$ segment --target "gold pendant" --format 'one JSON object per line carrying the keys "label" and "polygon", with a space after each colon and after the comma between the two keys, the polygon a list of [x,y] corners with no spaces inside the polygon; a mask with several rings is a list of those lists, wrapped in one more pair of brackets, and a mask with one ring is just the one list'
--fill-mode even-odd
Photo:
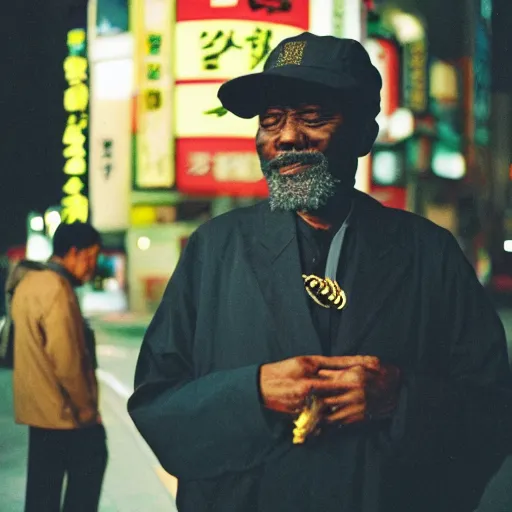
{"label": "gold pendant", "polygon": [[340,310],[344,308],[347,302],[346,295],[337,282],[328,278],[323,278],[313,275],[302,275],[304,280],[305,288],[310,297],[319,305],[325,308],[333,308]]}

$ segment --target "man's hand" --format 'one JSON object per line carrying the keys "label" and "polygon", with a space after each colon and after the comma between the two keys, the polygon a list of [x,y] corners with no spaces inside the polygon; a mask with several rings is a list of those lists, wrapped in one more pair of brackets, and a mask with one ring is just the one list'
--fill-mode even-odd
{"label": "man's hand", "polygon": [[388,417],[396,408],[400,389],[400,371],[395,366],[379,364],[378,370],[359,365],[345,370],[333,370],[327,369],[319,371],[319,376],[338,384],[344,391],[334,396],[325,396],[322,400],[325,409],[324,418],[327,423],[349,424],[370,419],[380,419]]}
{"label": "man's hand", "polygon": [[[342,356],[336,357],[314,356],[302,356],[263,365],[260,372],[260,389],[264,404],[267,408],[277,411],[290,414],[298,414],[302,409],[308,396],[312,393],[318,396],[329,397],[339,397],[348,390],[347,383],[337,377],[347,370],[354,367],[375,372],[379,371],[379,362],[376,357],[366,356]],[[332,371],[334,372],[322,375],[323,371]]]}

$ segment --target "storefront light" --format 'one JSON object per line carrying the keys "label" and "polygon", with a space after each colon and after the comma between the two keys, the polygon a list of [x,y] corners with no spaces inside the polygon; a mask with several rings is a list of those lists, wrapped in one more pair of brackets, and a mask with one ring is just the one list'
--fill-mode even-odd
{"label": "storefront light", "polygon": [[103,283],[103,287],[105,291],[119,291],[121,288],[119,282],[114,278],[106,278]]}
{"label": "storefront light", "polygon": [[390,120],[390,117],[387,116],[381,112],[377,117],[376,120],[379,126],[379,131],[377,139],[378,143],[386,139],[387,137]]}
{"label": "storefront light", "polygon": [[137,241],[137,245],[140,250],[145,251],[149,249],[151,245],[151,241],[149,237],[144,236],[140,236]]}
{"label": "storefront light", "polygon": [[398,40],[403,44],[410,43],[424,39],[425,33],[423,26],[420,20],[413,15],[396,10],[389,13],[389,19],[394,29]]}
{"label": "storefront light", "polygon": [[492,17],[493,9],[493,1],[491,0],[482,0],[481,3],[481,14],[484,19],[490,21]]}
{"label": "storefront light", "polygon": [[440,148],[435,150],[432,160],[432,171],[438,176],[446,179],[457,180],[463,178],[466,172],[466,165],[464,157],[461,153],[445,150]]}
{"label": "storefront light", "polygon": [[504,249],[507,253],[508,252],[512,253],[512,240],[505,240],[504,243]]}
{"label": "storefront light", "polygon": [[374,156],[373,163],[373,179],[376,184],[382,186],[391,186],[395,185],[400,177],[401,171],[398,154],[394,151],[377,151]]}
{"label": "storefront light", "polygon": [[45,222],[47,229],[47,234],[52,238],[57,228],[60,224],[62,220],[59,212],[55,210],[48,210],[45,214],[44,219],[45,217]]}
{"label": "storefront light", "polygon": [[61,217],[58,211],[51,211],[47,213],[46,218],[46,222],[49,224],[59,224],[61,221]]}
{"label": "storefront light", "polygon": [[432,63],[430,70],[430,96],[440,102],[447,103],[451,103],[455,104],[459,98],[459,88],[456,68],[452,65],[446,62],[440,61],[436,61]]}
{"label": "storefront light", "polygon": [[405,108],[400,108],[394,112],[389,120],[388,131],[389,138],[394,141],[399,141],[410,137],[414,132],[415,123],[414,116],[410,110]]}
{"label": "storefront light", "polygon": [[44,230],[44,220],[42,216],[35,216],[30,219],[30,227],[32,231],[40,232]]}
{"label": "storefront light", "polygon": [[27,240],[26,253],[26,258],[30,260],[43,262],[49,259],[52,253],[52,245],[50,241],[47,237],[42,234],[38,233],[33,233],[29,235]]}

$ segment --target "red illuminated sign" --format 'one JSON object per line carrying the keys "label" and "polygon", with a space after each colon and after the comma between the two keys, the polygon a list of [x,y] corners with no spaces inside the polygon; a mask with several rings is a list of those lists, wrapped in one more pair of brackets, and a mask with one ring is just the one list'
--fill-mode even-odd
{"label": "red illuminated sign", "polygon": [[266,197],[268,193],[266,181],[261,176],[259,161],[254,149],[254,140],[250,139],[222,138],[211,138],[199,140],[190,138],[182,138],[177,140],[176,151],[177,156],[176,165],[178,170],[179,186],[180,191],[191,194],[208,195],[219,193],[235,196],[260,197]]}
{"label": "red illuminated sign", "polygon": [[402,187],[385,187],[373,186],[372,189],[371,196],[387,207],[405,210],[406,208],[407,198],[406,189]]}
{"label": "red illuminated sign", "polygon": [[216,97],[218,89],[223,82],[240,75],[261,71],[268,54],[282,39],[296,35],[309,28],[309,0],[286,1],[268,0],[178,0],[177,5],[176,29],[175,72],[176,87],[175,96],[176,159],[177,186],[180,191],[191,194],[211,195],[226,194],[237,196],[252,196],[263,197],[267,195],[267,186],[262,176],[254,142],[257,126],[257,120],[241,120],[224,110]]}
{"label": "red illuminated sign", "polygon": [[365,46],[375,67],[379,70],[383,83],[381,93],[381,110],[383,115],[388,116],[392,114],[399,106],[400,98],[400,76],[399,72],[400,66],[399,55],[397,46],[392,42],[388,40],[379,38],[371,38],[366,41]]}
{"label": "red illuminated sign", "polygon": [[[215,2],[215,0],[178,0],[176,22],[196,20],[224,20],[228,19],[261,22],[270,22],[299,27],[307,30],[309,22],[309,0],[296,0],[287,2],[263,0],[240,0],[226,3],[227,7],[222,7],[223,2]],[[289,4],[289,9],[283,9],[283,4]]]}
{"label": "red illuminated sign", "polygon": [[[381,38],[371,38],[366,41],[365,46],[373,63],[380,72],[383,84],[381,91],[381,112],[377,118],[380,128],[377,142],[386,144],[392,141],[389,135],[389,120],[400,106],[400,61],[399,50],[396,44],[389,40]],[[405,209],[407,200],[406,188],[395,184],[385,185],[375,183],[375,179],[371,179],[369,191],[371,195],[385,206],[400,209]],[[384,165],[384,161],[377,162],[373,153],[372,158],[372,165]],[[399,165],[400,158],[397,158],[395,165]],[[375,172],[380,169],[374,169],[372,175],[379,174]],[[395,154],[392,149],[388,155]]]}

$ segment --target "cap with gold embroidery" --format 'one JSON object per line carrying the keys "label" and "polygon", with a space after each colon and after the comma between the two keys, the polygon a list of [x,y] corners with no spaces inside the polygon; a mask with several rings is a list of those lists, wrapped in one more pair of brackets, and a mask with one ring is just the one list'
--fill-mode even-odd
{"label": "cap with gold embroidery", "polygon": [[342,95],[352,94],[359,101],[371,106],[375,117],[380,110],[380,90],[382,86],[382,80],[378,71],[373,65],[367,52],[359,42],[351,39],[342,39],[331,36],[319,36],[305,32],[297,36],[283,40],[270,54],[265,64],[263,72],[242,76],[229,81],[221,86],[218,95],[224,107],[239,117],[250,118],[260,113],[265,104],[268,88],[277,86],[281,82],[322,86]]}

